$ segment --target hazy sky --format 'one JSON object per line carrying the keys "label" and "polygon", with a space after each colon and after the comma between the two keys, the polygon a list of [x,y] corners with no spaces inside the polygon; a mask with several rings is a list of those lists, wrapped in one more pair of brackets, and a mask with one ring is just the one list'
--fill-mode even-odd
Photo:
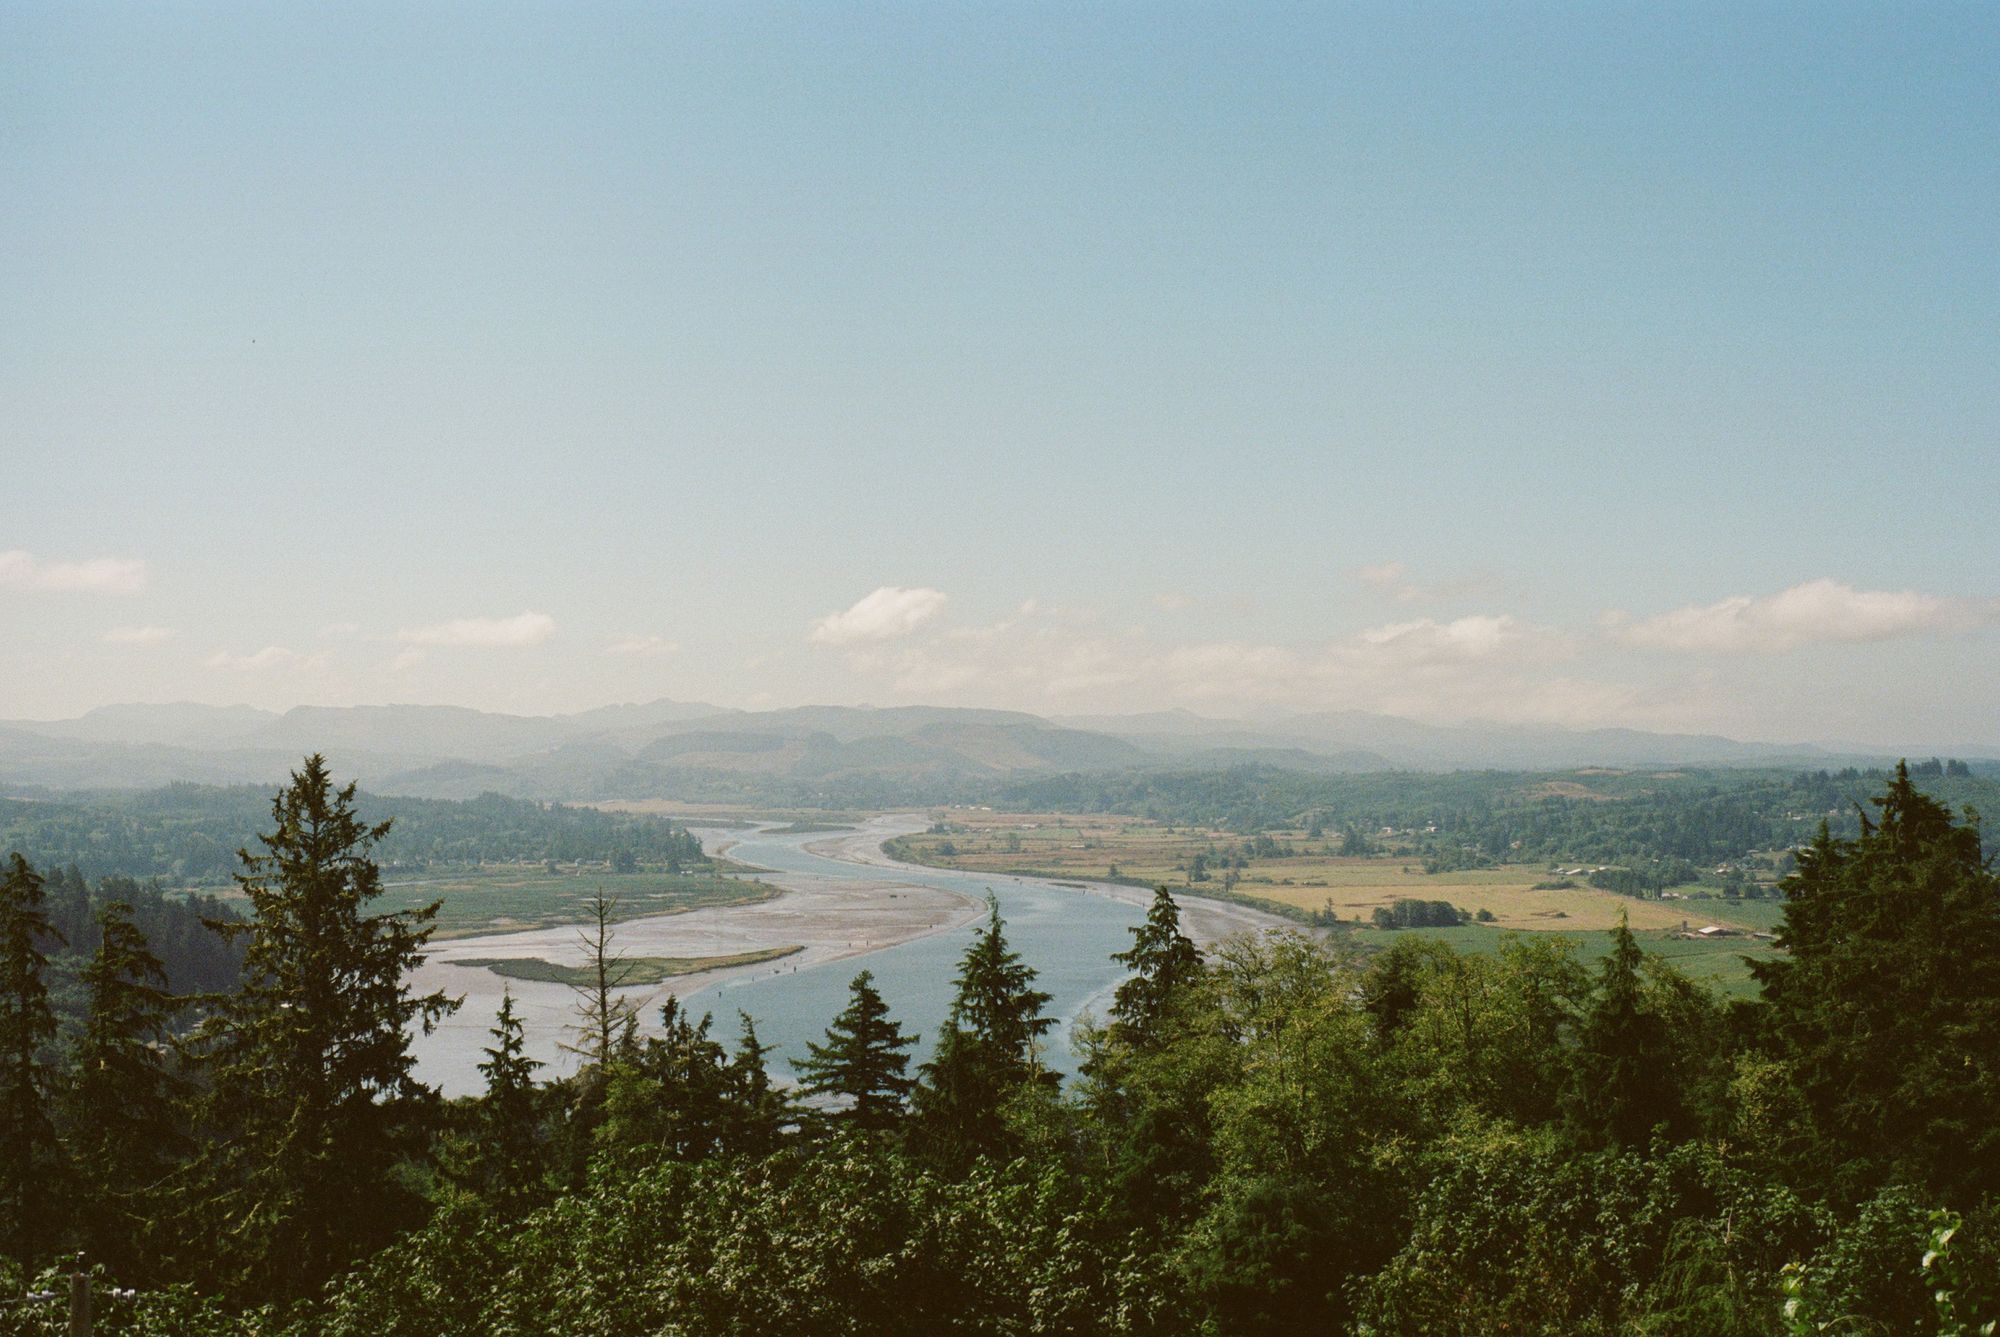
{"label": "hazy sky", "polygon": [[1363,707],[1413,715],[1710,729],[1753,738],[2000,744],[2000,8],[1992,5],[767,5],[6,5],[0,21],[0,717],[57,717],[111,701],[446,702],[536,713],[663,696],[736,704],[940,702],[1061,711]]}

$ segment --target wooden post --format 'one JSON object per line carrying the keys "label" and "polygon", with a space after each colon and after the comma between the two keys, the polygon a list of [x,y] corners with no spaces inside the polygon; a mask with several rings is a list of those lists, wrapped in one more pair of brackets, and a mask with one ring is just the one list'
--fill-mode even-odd
{"label": "wooden post", "polygon": [[76,1260],[76,1269],[72,1274],[70,1280],[69,1313],[69,1337],[90,1337],[92,1326],[90,1280],[85,1268],[83,1254],[79,1253]]}

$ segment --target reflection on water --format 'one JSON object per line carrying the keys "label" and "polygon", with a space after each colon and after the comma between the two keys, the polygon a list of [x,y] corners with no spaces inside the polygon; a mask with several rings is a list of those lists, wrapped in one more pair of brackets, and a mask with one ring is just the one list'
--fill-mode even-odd
{"label": "reflection on water", "polygon": [[[1070,1024],[1087,1008],[1101,1015],[1123,971],[1110,956],[1127,948],[1144,911],[1123,901],[1031,880],[906,867],[882,868],[825,858],[803,847],[828,840],[826,834],[729,833],[739,838],[729,857],[771,871],[781,886],[786,874],[918,884],[982,898],[989,889],[998,899],[1009,943],[1037,973],[1036,986],[1053,996],[1047,1012],[1060,1019],[1045,1058],[1066,1073],[1075,1065],[1069,1045]],[[975,927],[966,925],[862,955],[791,969],[781,963],[772,971],[723,979],[683,999],[695,1015],[713,1012],[717,1037],[733,1045],[740,1010],[754,1018],[761,1042],[776,1046],[769,1061],[775,1076],[791,1076],[791,1060],[804,1056],[807,1041],[822,1040],[827,1024],[846,1006],[849,981],[862,969],[873,971],[876,986],[905,1032],[921,1034],[913,1062],[924,1058],[949,1010],[954,976]],[[478,1073],[502,982],[488,971],[451,967],[446,959],[461,945],[453,944],[417,977],[419,985],[468,995],[462,1010],[434,1035],[412,1037],[419,1077],[454,1097],[484,1088]],[[569,1071],[575,1060],[558,1048],[574,1016],[574,995],[561,985],[508,981],[527,1030],[528,1053],[549,1065],[540,1075],[546,1079]],[[656,1002],[643,1016],[644,1029],[657,1029]],[[486,954],[535,955],[535,950],[511,949]]]}

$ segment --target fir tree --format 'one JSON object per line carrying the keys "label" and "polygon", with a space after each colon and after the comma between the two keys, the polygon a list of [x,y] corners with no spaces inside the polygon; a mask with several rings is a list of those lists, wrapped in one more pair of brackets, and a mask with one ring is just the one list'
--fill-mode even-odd
{"label": "fir tree", "polygon": [[918,1043],[917,1035],[904,1036],[872,982],[872,972],[863,970],[850,983],[851,1002],[826,1030],[826,1044],[807,1042],[808,1056],[797,1064],[807,1093],[836,1097],[847,1102],[841,1116],[862,1129],[873,1132],[888,1130],[900,1122],[915,1081],[905,1075],[909,1056],[902,1052]]}
{"label": "fir tree", "polygon": [[947,1164],[1001,1148],[1006,1141],[1002,1110],[1009,1097],[1030,1083],[1052,1088],[1059,1078],[1040,1064],[1039,1041],[1056,1023],[1041,1013],[1051,995],[1030,988],[1036,974],[1007,946],[996,900],[989,896],[989,916],[962,958],[953,1005],[916,1095],[923,1144]]}
{"label": "fir tree", "polygon": [[510,1213],[532,1205],[539,1194],[542,1178],[538,1101],[533,1073],[545,1065],[526,1056],[523,1027],[509,991],[505,990],[492,1032],[494,1045],[484,1050],[488,1060],[477,1068],[486,1077],[486,1090],[480,1105],[478,1167],[482,1190],[493,1204]]}
{"label": "fir tree", "polygon": [[1674,1059],[1665,1020],[1645,1003],[1641,972],[1644,956],[1623,914],[1613,934],[1613,948],[1601,966],[1595,994],[1579,1025],[1573,1087],[1567,1109],[1571,1122],[1586,1143],[1645,1148],[1656,1125],[1664,1124],[1677,1133],[1683,1120],[1681,1100],[1674,1084]]}
{"label": "fir tree", "polygon": [[1166,886],[1159,886],[1144,922],[1132,930],[1135,940],[1130,950],[1113,955],[1113,959],[1135,973],[1116,988],[1112,1010],[1114,1036],[1144,1048],[1160,1042],[1165,1021],[1187,988],[1201,977],[1201,955],[1191,940],[1181,933],[1178,909]]}
{"label": "fir tree", "polygon": [[1880,822],[1864,819],[1858,839],[1836,840],[1822,827],[1816,842],[1798,855],[1798,871],[1783,884],[1787,900],[1778,938],[1787,958],[1754,964],[1779,1049],[1823,1144],[1814,1164],[1831,1164],[1838,1188],[1865,1189],[1889,1174],[1910,1178],[1950,1202],[1974,1202],[2000,1188],[2000,987],[2000,880],[1983,858],[1977,824],[1956,824],[1950,810],[1917,790],[1901,764],[1884,795],[1874,800]]}
{"label": "fir tree", "polygon": [[775,1150],[792,1115],[791,1105],[785,1093],[771,1082],[766,1064],[767,1055],[776,1047],[759,1042],[753,1020],[747,1013],[739,1012],[740,1026],[738,1045],[728,1064],[729,1115],[723,1143],[731,1153],[760,1158]]}
{"label": "fir tree", "polygon": [[110,1264],[115,1274],[132,1280],[152,1251],[149,1240],[160,1214],[160,1184],[180,1161],[187,1147],[178,1111],[187,1085],[172,1068],[171,1025],[181,1003],[167,992],[165,970],[134,922],[130,905],[112,900],[99,911],[99,947],[80,977],[88,995],[88,1008],[67,1093],[67,1135],[75,1169],[88,1205],[81,1224],[84,1243],[91,1257]]}
{"label": "fir tree", "polygon": [[413,1023],[429,1029],[458,1005],[441,993],[412,997],[404,980],[423,958],[437,908],[370,916],[364,909],[380,892],[379,870],[368,854],[391,824],[365,825],[354,809],[355,785],[335,790],[323,757],[313,754],[272,802],[273,832],[259,837],[264,853],[238,852],[245,869],[236,879],[254,909],[253,920],[224,929],[247,939],[243,987],[220,1001],[201,1037],[211,1082],[204,1110],[209,1136],[207,1238],[223,1277],[232,1287],[257,1294],[302,1293],[389,1238],[417,1207],[391,1178],[397,1164],[423,1150],[423,1130],[411,1111],[435,1095],[415,1080],[407,1033]]}
{"label": "fir tree", "polygon": [[0,887],[0,1235],[0,1245],[27,1270],[55,1233],[56,1199],[49,1189],[57,1166],[57,1149],[49,1113],[51,1074],[43,1054],[57,1032],[46,985],[46,946],[56,940],[46,911],[43,879],[19,853],[14,853]]}

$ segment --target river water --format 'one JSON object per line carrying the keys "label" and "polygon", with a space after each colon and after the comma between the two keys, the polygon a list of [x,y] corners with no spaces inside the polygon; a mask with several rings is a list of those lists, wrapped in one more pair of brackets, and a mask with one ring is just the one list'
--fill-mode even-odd
{"label": "river water", "polygon": [[[1048,1038],[1047,1063],[1067,1073],[1074,1068],[1071,1026],[1087,1010],[1101,1016],[1124,972],[1111,955],[1128,949],[1144,910],[1126,889],[1076,889],[1036,879],[973,874],[828,856],[828,834],[758,832],[702,832],[708,846],[733,838],[730,859],[771,871],[763,879],[781,887],[811,889],[758,906],[638,920],[619,926],[619,946],[630,954],[702,954],[811,941],[796,960],[671,984],[693,1014],[713,1013],[716,1035],[733,1045],[740,1011],[753,1017],[761,1041],[777,1046],[768,1062],[775,1076],[790,1078],[791,1064],[847,1004],[849,983],[860,969],[870,970],[894,1020],[923,1038],[912,1054],[921,1062],[947,1015],[959,962],[972,938],[988,891],[997,899],[1009,943],[1038,974],[1034,985],[1052,996],[1046,1012],[1059,1020]],[[432,1035],[412,1037],[418,1077],[454,1097],[484,1089],[479,1072],[502,986],[511,991],[525,1023],[528,1053],[548,1065],[544,1078],[570,1071],[576,1060],[559,1047],[575,1021],[575,995],[563,985],[503,980],[482,968],[453,965],[454,956],[526,956],[578,960],[574,930],[545,930],[440,943],[411,983],[467,998],[459,1013]],[[814,961],[838,947],[847,905],[857,924],[896,889],[927,888],[933,930],[890,947]],[[660,987],[628,990],[644,1003],[642,1030],[657,1030]],[[816,895],[810,924],[787,907]],[[868,850],[897,827],[881,825],[869,829]]]}

